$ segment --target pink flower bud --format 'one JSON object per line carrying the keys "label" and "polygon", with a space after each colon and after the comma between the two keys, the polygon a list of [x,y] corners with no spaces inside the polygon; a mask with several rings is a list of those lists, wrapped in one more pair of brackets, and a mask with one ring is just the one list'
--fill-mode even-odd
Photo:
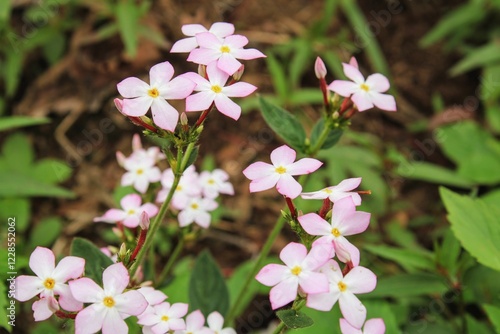
{"label": "pink flower bud", "polygon": [[140,218],[140,226],[142,230],[146,230],[148,229],[150,224],[150,220],[148,214],[144,211],[143,211]]}
{"label": "pink flower bud", "polygon": [[241,65],[240,67],[232,76],[235,81],[239,81],[241,78],[244,72],[244,65]]}
{"label": "pink flower bud", "polygon": [[122,112],[123,100],[119,99],[120,98],[115,98],[114,101],[114,103],[117,109],[121,114]]}
{"label": "pink flower bud", "polygon": [[320,57],[317,57],[316,59],[314,68],[316,77],[319,79],[324,79],[327,73],[327,71],[326,67],[324,63]]}

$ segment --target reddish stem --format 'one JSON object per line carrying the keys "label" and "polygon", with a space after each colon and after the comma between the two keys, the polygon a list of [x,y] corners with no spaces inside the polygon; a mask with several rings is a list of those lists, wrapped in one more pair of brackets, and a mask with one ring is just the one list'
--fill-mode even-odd
{"label": "reddish stem", "polygon": [[349,261],[345,264],[347,265],[343,268],[342,273],[344,277],[354,268],[354,266],[352,262],[353,261]]}
{"label": "reddish stem", "polygon": [[341,115],[347,111],[353,104],[353,103],[349,96],[348,98],[345,98],[342,103],[340,108],[339,113]]}
{"label": "reddish stem", "polygon": [[297,218],[297,211],[293,203],[292,199],[284,195],[286,203],[289,209],[293,220],[296,220]]}
{"label": "reddish stem", "polygon": [[208,109],[204,110],[195,124],[195,128],[200,127],[198,126],[202,125],[209,113],[212,109],[214,105],[214,103],[212,103]]}
{"label": "reddish stem", "polygon": [[320,88],[322,92],[323,96],[323,102],[326,109],[328,109],[329,106],[328,91],[326,80],[324,78],[320,78],[322,79],[319,79],[320,83]]}
{"label": "reddish stem", "polygon": [[323,204],[319,212],[319,216],[324,219],[326,216],[326,215],[331,208],[332,207],[331,202],[328,197],[327,199],[324,199]]}
{"label": "reddish stem", "polygon": [[143,246],[146,239],[146,234],[147,236],[148,229],[141,229],[141,231],[138,239],[137,244],[130,258],[130,263],[132,263],[135,259],[140,250]]}
{"label": "reddish stem", "polygon": [[63,311],[59,310],[54,313],[57,317],[64,319],[75,319],[77,314],[78,313],[67,313]]}
{"label": "reddish stem", "polygon": [[155,133],[159,132],[158,131],[156,128],[148,124],[143,121],[138,117],[128,116],[128,117],[132,122],[133,123],[139,126],[141,126]]}

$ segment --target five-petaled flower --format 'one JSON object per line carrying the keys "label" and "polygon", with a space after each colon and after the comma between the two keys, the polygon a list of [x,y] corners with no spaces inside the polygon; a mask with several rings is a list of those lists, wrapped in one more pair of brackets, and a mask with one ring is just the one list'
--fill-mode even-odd
{"label": "five-petaled flower", "polygon": [[210,29],[207,30],[205,27],[199,24],[189,24],[183,25],[181,29],[183,34],[190,37],[182,39],[174,43],[170,51],[172,53],[177,53],[190,52],[199,46],[195,36],[200,33],[207,32],[211,33],[215,36],[222,40],[223,38],[233,34],[235,30],[234,25],[229,23],[223,22],[216,22],[211,25]]}
{"label": "five-petaled flower", "polygon": [[296,152],[288,146],[284,145],[273,150],[270,157],[272,164],[261,162],[256,162],[247,167],[243,172],[246,177],[251,180],[250,187],[250,192],[256,192],[266,190],[276,186],[279,193],[293,199],[297,197],[302,192],[302,186],[292,176],[312,173],[318,169],[323,164],[319,160],[308,158],[304,158],[294,162],[296,158]]}
{"label": "five-petaled flower", "polygon": [[361,182],[362,178],[349,178],[351,179],[346,179],[340,182],[338,185],[334,186],[327,187],[318,191],[312,192],[304,192],[299,195],[304,199],[324,199],[328,198],[334,203],[343,198],[350,196],[355,204],[357,206],[361,204],[361,199],[360,195],[356,192],[350,191],[358,187]]}
{"label": "five-petaled flower", "polygon": [[185,329],[186,325],[184,319],[181,319],[188,313],[188,304],[180,303],[171,304],[167,302],[163,302],[163,303],[153,306],[153,312],[148,313],[140,317],[138,324],[144,325],[143,329],[143,333],[162,334],[172,331]]}
{"label": "five-petaled flower", "polygon": [[390,95],[381,93],[388,91],[390,85],[388,79],[383,75],[378,73],[368,76],[366,80],[357,67],[357,63],[351,60],[351,64],[343,63],[344,74],[353,81],[335,80],[327,87],[332,91],[344,97],[350,97],[359,111],[364,111],[375,106],[383,110],[390,111],[396,111],[396,105],[394,97]]}
{"label": "five-petaled flower", "polygon": [[121,95],[125,98],[122,103],[122,113],[126,115],[135,117],[144,116],[150,107],[151,107],[154,122],[158,127],[174,132],[179,118],[179,112],[166,101],[168,99],[183,99],[190,95],[195,85],[193,82],[181,76],[172,79],[174,72],[172,65],[168,62],[164,62],[153,66],[150,70],[150,85],[135,77],[129,77],[118,83],[117,88]]}
{"label": "five-petaled flower", "polygon": [[207,320],[208,328],[211,330],[210,333],[217,334],[236,334],[236,331],[232,328],[229,327],[223,328],[224,323],[224,319],[220,313],[216,311],[214,311],[208,315]]}
{"label": "five-petaled flower", "polygon": [[141,196],[137,194],[130,194],[123,197],[120,202],[122,209],[109,209],[103,216],[94,218],[94,222],[102,222],[111,223],[122,222],[124,226],[131,228],[139,227],[142,212],[145,212],[148,216],[150,218],[156,215],[159,209],[152,203],[146,203],[142,204]]}

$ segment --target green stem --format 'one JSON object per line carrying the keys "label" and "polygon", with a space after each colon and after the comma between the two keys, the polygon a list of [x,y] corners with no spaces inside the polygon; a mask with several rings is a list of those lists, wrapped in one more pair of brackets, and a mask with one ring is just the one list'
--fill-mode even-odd
{"label": "green stem", "polygon": [[309,157],[314,157],[319,151],[325,142],[331,130],[331,120],[327,119],[325,122],[323,129],[316,143],[311,149],[309,152]]}
{"label": "green stem", "polygon": [[179,240],[167,263],[158,277],[156,281],[157,283],[161,285],[162,283],[166,278],[170,272],[170,271],[180,255],[185,243],[184,236],[182,232]]}

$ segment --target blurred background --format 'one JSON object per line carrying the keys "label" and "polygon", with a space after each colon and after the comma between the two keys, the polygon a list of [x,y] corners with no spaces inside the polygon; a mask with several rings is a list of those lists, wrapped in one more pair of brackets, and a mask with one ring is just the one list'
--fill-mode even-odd
{"label": "blurred background", "polygon": [[[0,219],[16,216],[17,268],[20,273],[26,268],[29,255],[38,244],[52,248],[57,255],[68,254],[72,237],[86,237],[102,247],[117,241],[108,225],[96,224],[91,221],[118,202],[116,189],[123,173],[114,156],[117,150],[130,154],[132,135],[142,131],[116,111],[112,100],[119,96],[115,85],[125,77],[136,76],[147,80],[150,66],[168,59],[179,74],[197,70],[196,65],[186,62],[187,54],[169,54],[171,45],[182,37],[181,25],[196,22],[208,28],[213,22],[225,21],[235,24],[237,34],[247,35],[251,46],[264,52],[268,58],[246,62],[243,80],[258,87],[258,93],[296,114],[309,130],[320,116],[322,97],[313,68],[315,58],[320,55],[328,67],[327,82],[344,78],[341,65],[355,55],[363,74],[380,73],[389,76],[398,107],[396,114],[373,110],[354,115],[351,128],[336,147],[319,154],[325,165],[305,187],[306,192],[336,184],[346,177],[363,177],[361,189],[372,191],[359,209],[373,213],[369,231],[351,240],[362,250],[362,264],[379,275],[378,289],[364,300],[372,315],[386,318],[387,333],[493,333],[500,330],[500,275],[494,266],[477,261],[456,230],[452,231],[439,190],[440,184],[458,193],[481,199],[490,206],[500,207],[500,144],[497,137],[500,132],[500,0],[439,1],[297,0],[132,1],[128,0],[1,0],[0,11]],[[210,249],[228,280],[260,250],[284,203],[274,190],[250,195],[242,170],[256,160],[267,160],[271,151],[283,143],[263,121],[256,96],[240,100],[244,113],[238,122],[213,112],[205,124],[197,167],[221,168],[229,172],[236,196],[224,197],[221,208],[216,211],[212,228],[186,247],[181,277],[189,277],[189,259],[205,248]],[[236,325],[239,333],[265,329],[272,320],[265,287],[256,287],[255,296]],[[19,306],[17,333],[60,333],[63,322],[55,320],[34,325],[29,302]],[[302,333],[336,333],[338,309],[332,313],[311,312],[318,324]],[[274,255],[296,237],[287,227],[274,245]],[[166,229],[160,255],[167,257],[175,238]],[[317,210],[317,203],[297,201],[298,208],[305,212]],[[187,292],[166,290],[172,301],[180,301]],[[486,229],[486,236],[500,237],[499,229]],[[191,125],[199,115],[188,115]],[[8,328],[2,315],[0,327]],[[2,293],[0,305],[8,302]],[[490,218],[498,227],[498,216]],[[173,104],[181,111],[183,104]]]}

